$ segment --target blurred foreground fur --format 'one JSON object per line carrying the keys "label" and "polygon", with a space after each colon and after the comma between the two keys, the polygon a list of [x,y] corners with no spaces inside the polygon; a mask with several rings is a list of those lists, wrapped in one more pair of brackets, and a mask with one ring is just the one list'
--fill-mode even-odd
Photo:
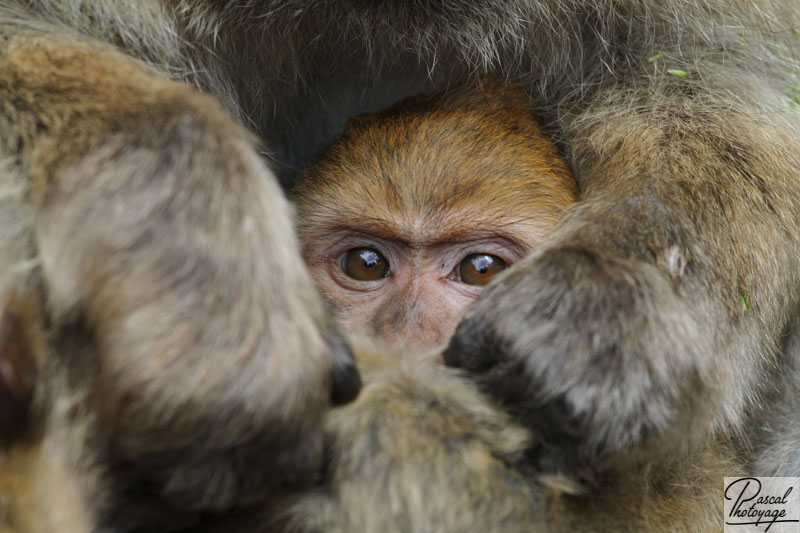
{"label": "blurred foreground fur", "polygon": [[437,364],[435,353],[426,358],[408,358],[363,343],[355,354],[366,385],[354,403],[332,410],[326,425],[326,453],[329,463],[319,489],[290,499],[280,527],[293,532],[349,532],[353,531],[426,532],[590,531],[595,532],[641,531],[697,532],[722,530],[721,495],[722,477],[743,472],[734,455],[726,444],[713,443],[663,463],[653,464],[646,462],[607,472],[601,486],[587,496],[568,478],[535,475],[526,456],[537,438],[491,404],[463,374]]}
{"label": "blurred foreground fur", "polygon": [[[325,423],[326,468],[316,488],[293,494],[289,491],[267,505],[258,505],[214,517],[171,516],[170,530],[218,532],[292,531],[296,532],[403,531],[667,531],[712,531],[720,529],[719,478],[741,470],[729,448],[714,444],[660,465],[642,464],[608,472],[601,489],[587,496],[569,478],[536,475],[526,455],[536,443],[536,437],[497,408],[461,372],[441,366],[438,353],[406,358],[361,338],[355,342],[357,362],[366,386],[353,404],[331,410]],[[103,433],[84,394],[68,394],[67,375],[61,363],[46,350],[37,322],[36,307],[20,297],[6,299],[5,310],[13,309],[26,326],[0,346],[7,357],[11,346],[33,360],[35,391],[25,425],[12,434],[0,459],[0,492],[4,532],[85,532],[98,530],[98,513],[112,493],[103,453],[86,445]],[[139,499],[139,515],[165,523],[158,503]],[[129,522],[115,526],[124,531],[143,529]]]}
{"label": "blurred foreground fur", "polygon": [[251,136],[229,118],[212,98],[173,82],[109,47],[68,36],[17,34],[6,29],[0,73],[0,147],[3,151],[0,203],[0,287],[36,303],[48,358],[37,385],[49,401],[39,406],[45,418],[64,401],[77,401],[75,423],[88,429],[69,443],[102,470],[103,498],[90,497],[94,527],[120,529],[190,523],[202,512],[219,512],[257,502],[287,485],[307,484],[321,465],[321,420],[329,405],[354,398],[360,384],[349,350],[323,305],[301,261],[286,201],[271,174],[254,151]]}

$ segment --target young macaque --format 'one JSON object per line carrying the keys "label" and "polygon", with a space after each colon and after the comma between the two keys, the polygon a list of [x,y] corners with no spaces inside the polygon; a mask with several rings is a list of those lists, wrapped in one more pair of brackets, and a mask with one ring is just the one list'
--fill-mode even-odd
{"label": "young macaque", "polygon": [[385,113],[355,117],[347,126],[341,138],[322,153],[318,160],[303,172],[291,193],[298,211],[300,237],[310,271],[340,322],[348,329],[378,336],[391,345],[423,350],[448,340],[466,308],[493,278],[529,253],[555,226],[579,194],[572,173],[549,138],[540,130],[527,96],[519,85],[507,85],[502,79],[488,78],[429,97],[405,100]]}

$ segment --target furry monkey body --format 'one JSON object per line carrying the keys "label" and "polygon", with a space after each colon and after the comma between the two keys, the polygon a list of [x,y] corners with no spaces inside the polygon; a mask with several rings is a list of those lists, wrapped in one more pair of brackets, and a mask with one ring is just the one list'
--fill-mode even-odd
{"label": "furry monkey body", "polygon": [[[60,398],[82,398],[80,411],[93,421],[84,433],[71,433],[71,447],[98,459],[93,475],[107,482],[103,500],[86,498],[92,530],[177,530],[198,517],[227,516],[283,492],[283,486],[312,482],[322,461],[321,426],[332,400],[352,399],[359,386],[347,348],[303,264],[286,203],[275,177],[285,185],[358,114],[384,109],[408,96],[435,91],[453,78],[495,73],[520,82],[573,170],[582,202],[536,251],[514,265],[471,304],[444,353],[445,361],[472,374],[480,387],[535,436],[534,470],[574,478],[589,470],[601,481],[582,501],[601,505],[605,476],[641,481],[652,468],[694,460],[730,435],[738,451],[754,448],[749,431],[786,397],[768,394],[791,377],[778,371],[792,366],[780,343],[795,327],[800,301],[800,213],[800,114],[791,110],[800,14],[794,2],[490,0],[486,2],[258,0],[228,1],[10,0],[0,3],[0,143],[3,215],[0,249],[3,285],[32,292],[41,309],[46,345],[38,386]],[[674,510],[666,496],[641,523]],[[579,504],[559,517],[581,516]]]}

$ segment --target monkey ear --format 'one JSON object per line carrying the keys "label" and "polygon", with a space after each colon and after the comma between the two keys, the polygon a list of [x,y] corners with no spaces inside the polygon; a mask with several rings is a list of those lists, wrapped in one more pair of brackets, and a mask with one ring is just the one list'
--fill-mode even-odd
{"label": "monkey ear", "polygon": [[21,307],[11,304],[5,306],[0,317],[0,446],[9,444],[24,433],[33,396],[36,368],[34,343],[26,327],[26,320],[31,318]]}

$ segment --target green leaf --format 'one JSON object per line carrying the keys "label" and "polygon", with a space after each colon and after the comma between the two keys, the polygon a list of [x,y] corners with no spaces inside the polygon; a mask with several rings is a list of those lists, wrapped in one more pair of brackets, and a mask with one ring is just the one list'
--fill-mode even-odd
{"label": "green leaf", "polygon": [[783,100],[784,107],[789,110],[796,112],[800,112],[800,103],[795,96],[795,98]]}
{"label": "green leaf", "polygon": [[737,295],[740,303],[742,307],[743,312],[749,311],[752,307],[749,297],[743,290],[738,289],[737,279],[733,279],[731,284],[733,293]]}
{"label": "green leaf", "polygon": [[676,76],[685,78],[689,77],[689,73],[687,71],[676,69],[668,69],[667,72],[671,74]]}
{"label": "green leaf", "polygon": [[745,292],[741,291],[739,293],[739,297],[742,307],[743,312],[744,311],[749,311],[752,307],[748,296]]}

